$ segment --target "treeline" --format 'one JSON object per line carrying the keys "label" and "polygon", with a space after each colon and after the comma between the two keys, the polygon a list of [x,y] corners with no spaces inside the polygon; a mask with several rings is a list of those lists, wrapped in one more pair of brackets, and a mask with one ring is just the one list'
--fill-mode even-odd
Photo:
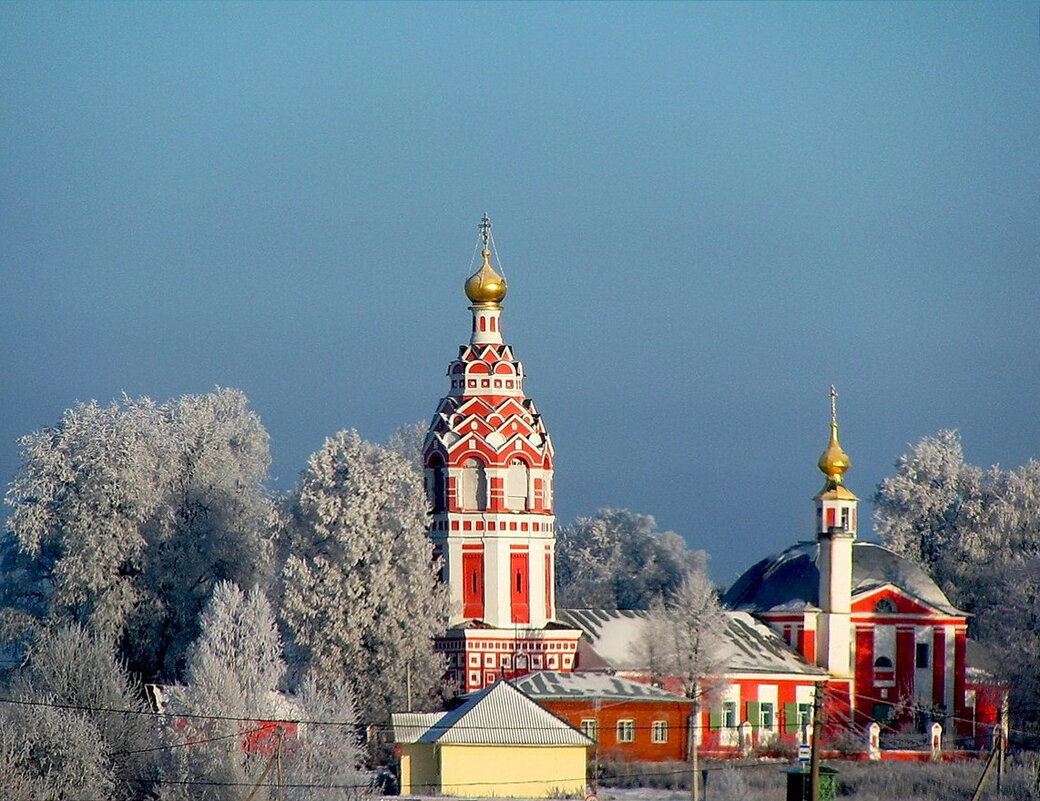
{"label": "treeline", "polygon": [[1032,460],[1015,470],[995,466],[984,469],[966,462],[959,433],[946,430],[923,438],[897,460],[895,475],[881,481],[874,498],[876,531],[884,544],[920,565],[933,576],[955,605],[969,613],[969,635],[983,643],[993,656],[993,670],[1011,687],[1011,711],[1015,727],[1032,733],[1033,746],[1040,741],[1040,462]]}
{"label": "treeline", "polygon": [[[128,397],[108,405],[81,404],[67,411],[55,426],[21,438],[21,467],[6,495],[11,510],[0,549],[0,624],[9,675],[0,692],[0,782],[7,798],[245,798],[266,765],[270,750],[240,737],[250,719],[338,720],[346,726],[310,729],[282,769],[307,771],[309,784],[341,785],[341,798],[358,794],[357,778],[332,780],[314,766],[328,761],[350,774],[358,769],[360,724],[386,722],[392,709],[435,707],[442,697],[443,661],[433,650],[432,637],[443,628],[447,601],[426,535],[427,507],[412,434],[404,430],[389,447],[366,442],[354,431],[337,432],[312,456],[295,489],[280,498],[268,489],[269,444],[267,432],[241,392],[224,389],[162,403]],[[143,720],[145,683],[163,686],[179,729]],[[300,785],[291,797],[328,799],[330,793]]]}

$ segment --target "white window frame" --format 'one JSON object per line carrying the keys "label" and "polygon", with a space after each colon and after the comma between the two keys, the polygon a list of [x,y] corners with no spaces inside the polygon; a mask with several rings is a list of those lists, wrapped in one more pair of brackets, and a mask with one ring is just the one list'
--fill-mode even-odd
{"label": "white window frame", "polygon": [[635,740],[635,721],[632,719],[618,719],[616,728],[617,743],[633,743]]}
{"label": "white window frame", "polygon": [[668,742],[668,722],[665,720],[654,720],[651,726],[651,742],[659,744]]}

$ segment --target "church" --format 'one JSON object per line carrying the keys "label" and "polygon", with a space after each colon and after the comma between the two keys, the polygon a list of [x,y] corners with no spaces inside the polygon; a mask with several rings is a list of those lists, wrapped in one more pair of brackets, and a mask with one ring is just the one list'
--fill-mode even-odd
{"label": "church", "polygon": [[[920,568],[878,544],[857,540],[858,499],[844,484],[851,461],[840,445],[835,394],[832,387],[829,442],[818,464],[825,483],[815,496],[816,524],[813,537],[749,568],[722,598],[728,623],[717,683],[720,687],[692,725],[684,727],[657,720],[636,727],[638,710],[623,718],[626,701],[615,701],[615,720],[606,728],[585,709],[570,722],[616,755],[651,753],[639,739],[671,745],[659,753],[685,753],[685,738],[692,735],[705,753],[762,752],[807,741],[809,711],[816,693],[823,692],[827,720],[852,732],[863,732],[875,721],[887,731],[911,731],[940,723],[947,749],[987,747],[1005,694],[987,669],[981,648],[967,638],[967,617]],[[448,394],[438,403],[422,452],[432,512],[429,532],[451,599],[450,620],[435,647],[447,657],[448,679],[460,695],[482,690],[497,681],[545,673],[538,687],[577,687],[579,677],[614,676],[619,681],[649,682],[649,672],[635,654],[646,616],[638,610],[556,609],[553,449],[546,425],[524,389],[524,369],[503,337],[502,314],[508,286],[492,263],[491,223],[485,214],[480,226],[482,265],[463,285],[472,317],[470,336],[448,368]],[[563,702],[555,709],[549,692],[541,703],[567,719]],[[555,674],[575,674],[566,683]]]}

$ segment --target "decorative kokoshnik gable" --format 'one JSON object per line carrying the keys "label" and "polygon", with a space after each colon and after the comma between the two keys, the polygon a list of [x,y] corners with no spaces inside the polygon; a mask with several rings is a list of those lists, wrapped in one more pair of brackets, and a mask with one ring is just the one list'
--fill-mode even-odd
{"label": "decorative kokoshnik gable", "polygon": [[449,677],[463,693],[479,689],[499,679],[542,669],[571,670],[579,632],[555,622],[555,516],[553,510],[553,447],[534,402],[524,394],[522,366],[502,337],[501,314],[508,283],[491,265],[493,244],[490,221],[486,214],[480,223],[483,265],[464,284],[472,315],[471,338],[448,368],[449,394],[439,403],[425,441],[423,455],[427,485],[433,508],[430,535],[444,564],[443,575],[452,599],[448,631],[435,646],[448,657]]}

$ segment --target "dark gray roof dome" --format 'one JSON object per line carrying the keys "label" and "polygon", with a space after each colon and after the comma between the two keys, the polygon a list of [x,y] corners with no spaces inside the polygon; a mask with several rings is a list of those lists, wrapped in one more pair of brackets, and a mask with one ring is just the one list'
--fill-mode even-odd
{"label": "dark gray roof dome", "polygon": [[[819,545],[814,541],[799,543],[752,566],[730,588],[723,598],[723,604],[730,609],[756,612],[801,610],[819,605],[818,589],[819,579],[818,561]],[[892,584],[920,600],[949,614],[961,615],[931,577],[919,566],[879,544],[855,541],[853,549],[853,596],[885,584]]]}

